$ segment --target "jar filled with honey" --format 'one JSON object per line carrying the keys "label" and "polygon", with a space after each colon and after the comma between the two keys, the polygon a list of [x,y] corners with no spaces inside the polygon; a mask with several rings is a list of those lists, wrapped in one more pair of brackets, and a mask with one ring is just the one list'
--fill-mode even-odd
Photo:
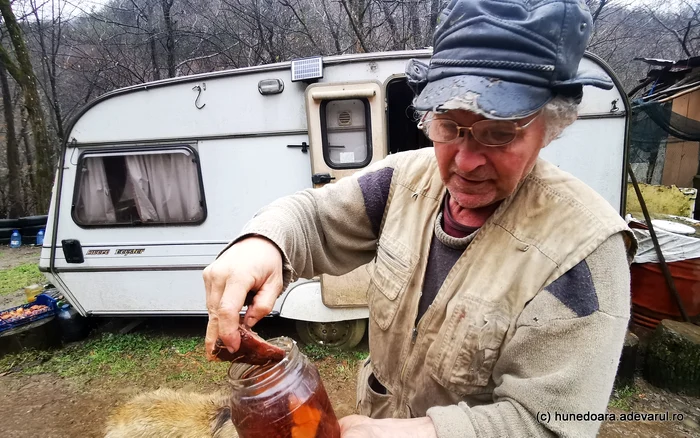
{"label": "jar filled with honey", "polygon": [[285,351],[285,357],[280,361],[261,365],[233,362],[228,371],[229,382],[232,390],[231,401],[231,418],[240,438],[340,438],[340,428],[335,414],[317,369],[299,350],[295,341],[285,336],[268,340],[270,344],[280,347]]}

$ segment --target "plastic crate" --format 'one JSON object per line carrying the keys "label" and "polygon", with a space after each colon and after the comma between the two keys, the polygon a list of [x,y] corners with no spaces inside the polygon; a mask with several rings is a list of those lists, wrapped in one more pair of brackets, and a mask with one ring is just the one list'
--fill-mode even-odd
{"label": "plastic crate", "polygon": [[24,308],[27,309],[34,305],[44,305],[48,306],[48,309],[41,313],[27,317],[11,320],[4,320],[0,319],[0,333],[10,329],[14,328],[42,319],[55,315],[57,312],[57,300],[43,293],[37,295],[34,302],[7,309],[1,310],[0,314],[9,311],[13,311],[20,308]]}

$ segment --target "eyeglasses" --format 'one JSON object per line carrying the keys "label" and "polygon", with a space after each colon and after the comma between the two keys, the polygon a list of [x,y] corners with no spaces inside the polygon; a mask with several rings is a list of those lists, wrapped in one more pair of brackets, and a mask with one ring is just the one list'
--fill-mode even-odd
{"label": "eyeglasses", "polygon": [[430,119],[420,122],[419,128],[424,130],[428,138],[434,142],[447,143],[451,142],[465,135],[465,131],[470,132],[473,138],[478,142],[486,146],[493,147],[505,146],[515,140],[519,132],[529,126],[535,120],[539,117],[541,113],[540,113],[524,125],[518,125],[517,122],[508,120],[494,120],[488,119],[479,121],[474,123],[470,126],[460,126],[455,121],[448,119]]}

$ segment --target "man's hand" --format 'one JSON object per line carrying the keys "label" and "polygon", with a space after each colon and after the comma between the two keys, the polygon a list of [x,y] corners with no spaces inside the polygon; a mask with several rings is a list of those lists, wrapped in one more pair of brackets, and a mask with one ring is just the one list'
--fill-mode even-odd
{"label": "man's hand", "polygon": [[206,355],[209,360],[213,359],[212,352],[216,341],[219,337],[231,352],[235,352],[240,346],[240,338],[238,333],[239,315],[249,291],[256,291],[252,304],[247,307],[244,322],[249,328],[272,311],[275,302],[282,290],[283,281],[282,270],[282,256],[278,248],[270,241],[261,237],[250,237],[236,243],[227,250],[215,261],[204,269],[203,275],[206,291],[206,301],[209,318],[205,340]]}
{"label": "man's hand", "polygon": [[412,419],[384,419],[376,420],[365,416],[355,415],[350,415],[339,420],[342,438],[390,438],[397,437],[436,438],[436,433],[432,421],[429,417],[416,418]]}

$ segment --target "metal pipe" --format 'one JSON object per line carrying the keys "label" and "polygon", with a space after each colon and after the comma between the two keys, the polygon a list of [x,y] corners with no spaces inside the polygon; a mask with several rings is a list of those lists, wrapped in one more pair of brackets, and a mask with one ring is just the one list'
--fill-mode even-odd
{"label": "metal pipe", "polygon": [[656,236],[649,214],[648,210],[638,185],[638,183],[631,167],[631,163],[627,163],[628,172],[632,180],[633,186],[641,206],[644,217],[650,233],[655,250],[661,266],[662,272],[665,278],[667,286],[678,307],[685,322],[691,322],[686,312],[682,301],[675,286],[675,284],[665,260]]}

